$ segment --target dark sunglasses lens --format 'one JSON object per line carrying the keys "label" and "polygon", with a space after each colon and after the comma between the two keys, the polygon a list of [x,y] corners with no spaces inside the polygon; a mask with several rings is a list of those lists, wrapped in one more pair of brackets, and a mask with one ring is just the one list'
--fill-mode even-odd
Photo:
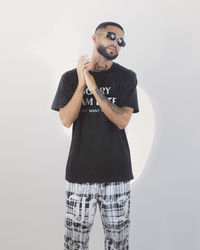
{"label": "dark sunglasses lens", "polygon": [[[111,32],[109,32],[108,31],[107,36],[110,40],[115,40],[116,38],[116,34]],[[126,44],[124,40],[120,38],[118,40],[118,45],[124,47]]]}
{"label": "dark sunglasses lens", "polygon": [[107,37],[111,40],[115,40],[116,38],[116,37],[115,33],[108,32],[107,35]]}
{"label": "dark sunglasses lens", "polygon": [[126,43],[125,42],[123,39],[119,38],[118,41],[119,46],[120,46],[124,47]]}

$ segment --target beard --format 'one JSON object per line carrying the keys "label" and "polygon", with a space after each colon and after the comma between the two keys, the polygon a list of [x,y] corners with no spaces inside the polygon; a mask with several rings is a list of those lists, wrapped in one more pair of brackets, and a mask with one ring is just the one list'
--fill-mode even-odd
{"label": "beard", "polygon": [[105,48],[104,46],[100,44],[96,47],[98,48],[96,48],[100,55],[101,55],[107,59],[108,60],[112,60],[116,58],[117,58],[118,54],[118,53],[110,51],[112,52],[108,53],[106,50],[106,46]]}

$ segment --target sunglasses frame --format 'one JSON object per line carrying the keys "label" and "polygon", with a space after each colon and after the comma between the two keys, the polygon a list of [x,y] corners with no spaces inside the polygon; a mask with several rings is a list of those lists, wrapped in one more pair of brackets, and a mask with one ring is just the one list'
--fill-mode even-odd
{"label": "sunglasses frame", "polygon": [[[108,32],[104,31],[106,32],[101,32],[101,34],[107,34],[107,36],[106,37],[111,40],[114,40],[118,37],[117,41],[119,46],[124,47],[125,47],[126,43],[123,38],[119,37],[113,32]],[[119,43],[119,39],[123,40],[122,41],[122,44]],[[114,39],[112,39],[111,35],[114,35]]]}

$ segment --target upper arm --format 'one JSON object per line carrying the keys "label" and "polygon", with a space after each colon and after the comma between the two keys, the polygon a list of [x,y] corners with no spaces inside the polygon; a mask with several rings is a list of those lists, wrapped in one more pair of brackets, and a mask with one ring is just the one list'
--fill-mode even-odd
{"label": "upper arm", "polygon": [[64,108],[60,108],[59,111],[59,116],[61,121],[64,126],[65,126],[64,120],[62,114],[62,112]]}
{"label": "upper arm", "polygon": [[57,90],[52,103],[51,108],[52,109],[60,112],[60,109],[64,107],[71,99],[75,91],[75,88],[74,81],[73,77],[66,72],[67,73],[63,74],[59,82],[59,86],[58,84]]}
{"label": "upper arm", "polygon": [[125,75],[127,76],[124,76],[124,80],[122,85],[121,85],[118,97],[118,105],[121,107],[126,107],[126,111],[129,112],[130,109],[127,108],[133,108],[132,114],[133,112],[135,113],[139,112],[138,100],[137,95],[137,80],[136,73],[130,70],[128,71],[130,72]]}
{"label": "upper arm", "polygon": [[60,108],[59,111],[59,116],[61,117],[63,109],[65,108],[63,107],[64,108]]}

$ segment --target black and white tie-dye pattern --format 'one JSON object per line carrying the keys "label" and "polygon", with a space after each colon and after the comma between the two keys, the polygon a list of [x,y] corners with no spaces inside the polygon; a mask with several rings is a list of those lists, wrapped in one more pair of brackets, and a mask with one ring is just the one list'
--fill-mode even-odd
{"label": "black and white tie-dye pattern", "polygon": [[97,204],[98,204],[105,235],[104,245],[106,250],[125,250],[129,249],[129,240],[130,218],[130,181],[101,183],[73,183],[66,180],[66,204],[65,223],[64,246],[64,250],[68,249],[73,250],[81,249],[82,250],[89,250],[89,235],[92,228],[96,212]]}

